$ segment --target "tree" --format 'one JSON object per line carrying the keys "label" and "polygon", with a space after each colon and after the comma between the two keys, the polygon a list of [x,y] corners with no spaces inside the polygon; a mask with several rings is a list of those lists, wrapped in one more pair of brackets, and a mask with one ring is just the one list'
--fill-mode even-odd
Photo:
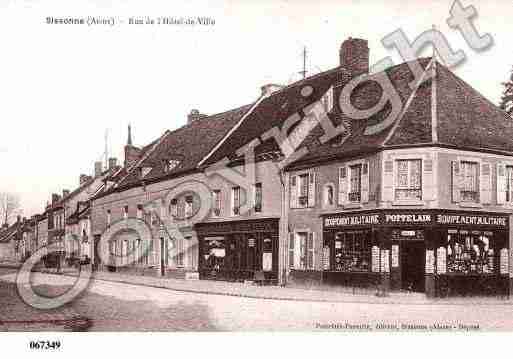
{"label": "tree", "polygon": [[0,224],[9,224],[14,217],[21,213],[20,202],[19,196],[13,193],[5,192],[0,192]]}
{"label": "tree", "polygon": [[513,69],[508,82],[503,83],[504,89],[503,94],[501,98],[500,108],[506,112],[511,116],[513,116]]}

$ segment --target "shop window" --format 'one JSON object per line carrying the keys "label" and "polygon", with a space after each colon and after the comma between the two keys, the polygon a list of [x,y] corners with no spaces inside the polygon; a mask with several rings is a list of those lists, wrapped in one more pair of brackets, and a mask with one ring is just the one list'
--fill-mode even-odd
{"label": "shop window", "polygon": [[460,169],[462,177],[462,184],[460,192],[460,200],[468,202],[478,202],[478,164],[475,162],[470,162],[462,161]]}
{"label": "shop window", "polygon": [[299,191],[298,204],[300,208],[306,208],[308,205],[308,188],[309,174],[308,173],[304,174],[303,174],[298,177],[299,181]]}
{"label": "shop window", "polygon": [[259,183],[255,184],[255,196],[254,200],[255,205],[254,209],[256,213],[258,213],[262,212],[262,183]]}
{"label": "shop window", "polygon": [[421,159],[408,159],[406,160],[397,160],[396,163],[397,167],[395,187],[395,200],[422,200],[422,194],[421,163]]}
{"label": "shop window", "polygon": [[353,232],[340,232],[335,235],[334,252],[334,271],[353,272],[366,272],[370,271],[371,265],[371,252],[370,233],[365,231],[357,231]]}
{"label": "shop window", "polygon": [[494,273],[495,266],[494,257],[493,241],[491,241],[491,232],[468,231],[464,230],[456,231],[447,235],[447,272],[451,273],[470,274],[481,274]]}
{"label": "shop window", "polygon": [[221,212],[221,191],[219,190],[214,190],[212,194],[213,196],[213,216],[218,217],[220,216]]}
{"label": "shop window", "polygon": [[348,196],[350,202],[361,202],[361,181],[362,167],[361,163],[356,165],[349,166],[350,170],[350,190]]}
{"label": "shop window", "polygon": [[506,201],[509,202],[513,202],[513,166],[506,166]]}

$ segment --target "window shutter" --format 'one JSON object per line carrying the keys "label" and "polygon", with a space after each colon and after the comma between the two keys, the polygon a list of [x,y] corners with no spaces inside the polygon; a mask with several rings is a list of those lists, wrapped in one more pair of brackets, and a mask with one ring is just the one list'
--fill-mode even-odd
{"label": "window shutter", "polygon": [[497,204],[504,204],[506,199],[506,180],[505,165],[501,163],[497,163]]}
{"label": "window shutter", "polygon": [[384,162],[383,181],[383,186],[382,184],[383,192],[383,196],[382,201],[393,201],[394,197],[393,189],[394,183],[394,174],[393,167],[394,169],[394,164],[392,160],[387,160]]}
{"label": "window shutter", "polygon": [[310,232],[308,237],[307,250],[307,269],[314,269],[314,250],[315,234],[314,232]]}
{"label": "window shutter", "polygon": [[436,196],[436,191],[434,174],[433,167],[433,159],[428,158],[423,161],[423,166],[422,187],[422,200],[434,200]]}
{"label": "window shutter", "polygon": [[459,161],[452,161],[452,202],[457,203],[460,201],[460,196],[461,176],[460,165]]}
{"label": "window shutter", "polygon": [[310,172],[309,175],[308,194],[308,207],[315,207],[316,197],[316,177],[315,172]]}
{"label": "window shutter", "polygon": [[248,195],[249,195],[244,187],[239,187],[239,214],[245,214],[247,213],[242,213],[242,207],[247,206],[248,204]]}
{"label": "window shutter", "polygon": [[361,186],[361,202],[364,203],[368,203],[369,201],[369,191],[370,187],[369,178],[369,163],[370,162],[366,161],[362,164]]}
{"label": "window shutter", "polygon": [[292,233],[289,233],[289,268],[293,268],[295,267],[295,263],[294,256],[295,258],[294,241],[294,233],[290,232]]}
{"label": "window shutter", "polygon": [[481,167],[480,176],[480,182],[479,186],[480,190],[480,202],[483,204],[491,204],[491,186],[492,188],[491,179],[491,163],[482,163]]}
{"label": "window shutter", "polygon": [[293,208],[297,208],[298,206],[298,189],[297,187],[298,183],[297,176],[291,176],[290,181],[290,207]]}
{"label": "window shutter", "polygon": [[347,168],[348,167],[344,166],[339,168],[339,180],[338,197],[338,201],[339,205],[344,205],[347,201],[347,193],[348,179]]}

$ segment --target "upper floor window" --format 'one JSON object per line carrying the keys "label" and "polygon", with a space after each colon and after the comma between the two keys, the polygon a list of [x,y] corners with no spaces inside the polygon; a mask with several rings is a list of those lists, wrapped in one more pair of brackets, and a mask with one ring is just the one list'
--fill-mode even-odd
{"label": "upper floor window", "polygon": [[362,165],[360,164],[349,166],[350,170],[350,190],[348,195],[349,201],[354,202],[360,202],[361,198],[361,185]]}
{"label": "upper floor window", "polygon": [[314,172],[308,172],[297,175],[292,175],[290,178],[290,208],[300,208],[315,207],[315,196],[316,182],[315,177],[316,177]]}
{"label": "upper floor window", "polygon": [[402,159],[396,161],[397,169],[395,187],[395,200],[421,200],[422,198],[421,159]]}
{"label": "upper floor window", "polygon": [[219,190],[213,190],[213,216],[217,216],[216,217],[220,216],[221,212],[221,191]]}
{"label": "upper floor window", "polygon": [[299,207],[307,207],[308,205],[308,197],[309,193],[308,188],[309,174],[307,173],[299,176],[298,181],[299,179],[298,187],[299,185],[299,194],[298,201]]}
{"label": "upper floor window", "polygon": [[254,201],[255,205],[254,209],[257,213],[262,211],[262,183],[256,183],[255,186],[255,197]]}
{"label": "upper floor window", "polygon": [[107,210],[107,225],[110,226],[111,222],[111,210],[109,210],[111,209]]}
{"label": "upper floor window", "polygon": [[478,194],[478,163],[474,162],[462,161],[460,165],[461,176],[462,180],[460,191],[460,197],[461,201],[474,202],[478,202],[479,197]]}
{"label": "upper floor window", "polygon": [[128,205],[125,205],[123,209],[123,218],[126,219],[128,218]]}
{"label": "upper floor window", "polygon": [[238,186],[232,188],[232,215],[238,215],[240,214],[241,196],[241,188]]}

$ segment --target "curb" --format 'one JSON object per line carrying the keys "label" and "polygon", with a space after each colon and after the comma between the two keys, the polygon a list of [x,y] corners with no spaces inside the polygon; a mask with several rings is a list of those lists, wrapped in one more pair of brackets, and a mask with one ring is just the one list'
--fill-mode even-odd
{"label": "curb", "polygon": [[[358,294],[352,294],[352,298],[343,299],[303,298],[282,296],[256,295],[252,294],[228,292],[212,290],[194,289],[174,287],[160,284],[139,283],[122,279],[117,279],[97,278],[93,272],[91,279],[95,281],[100,281],[113,283],[117,283],[161,289],[165,289],[178,292],[211,295],[217,295],[244,298],[252,299],[275,300],[301,302],[334,303],[368,304],[381,305],[387,304],[406,305],[472,305],[476,306],[495,305],[509,305],[513,304],[513,299],[498,299],[494,298],[489,301],[480,301],[472,302],[471,300],[463,301],[456,299],[451,301],[446,299],[435,299],[409,300],[405,298],[381,297],[381,300],[370,300],[368,295]],[[77,277],[77,274],[63,273],[56,273],[44,271],[37,271],[40,273],[55,275],[60,275],[70,277]],[[7,265],[0,264],[0,268],[3,267],[16,269],[20,266],[12,265]]]}

